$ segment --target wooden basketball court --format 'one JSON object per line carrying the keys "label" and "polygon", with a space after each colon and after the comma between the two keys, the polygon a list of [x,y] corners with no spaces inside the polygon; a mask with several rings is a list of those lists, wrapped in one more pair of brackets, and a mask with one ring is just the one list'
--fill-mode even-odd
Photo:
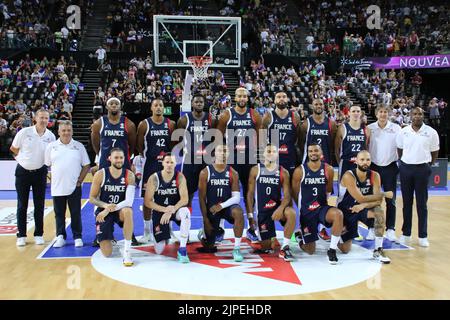
{"label": "wooden basketball court", "polygon": [[[297,295],[258,296],[251,297],[231,296],[229,294],[225,297],[217,296],[184,294],[144,288],[111,279],[94,269],[89,258],[36,259],[54,238],[55,224],[53,212],[45,217],[45,246],[34,246],[32,232],[28,234],[28,246],[18,249],[15,244],[16,239],[13,235],[0,237],[0,299],[216,299],[220,298],[233,299],[251,298],[266,299],[432,299],[450,299],[450,289],[448,282],[448,267],[450,263],[450,236],[448,229],[450,222],[450,198],[446,196],[432,195],[428,201],[429,215],[429,232],[430,248],[422,248],[417,245],[417,217],[414,209],[413,240],[411,246],[414,250],[390,250],[386,252],[392,260],[391,264],[381,266],[380,272],[364,281],[337,289]],[[397,201],[397,237],[400,233],[402,218],[402,203],[400,195]],[[6,206],[14,206],[16,201],[0,200],[0,209]],[[303,253],[297,256],[300,265],[305,257]],[[83,239],[86,246],[90,246],[89,239]],[[180,264],[176,267],[181,271],[185,266]],[[46,205],[52,206],[52,200],[47,200]],[[152,273],[145,276],[151,279]],[[327,258],[323,255],[323,264]],[[191,277],[187,272],[184,277]],[[317,277],[322,277],[318,272]],[[165,281],[171,281],[170,277]]]}

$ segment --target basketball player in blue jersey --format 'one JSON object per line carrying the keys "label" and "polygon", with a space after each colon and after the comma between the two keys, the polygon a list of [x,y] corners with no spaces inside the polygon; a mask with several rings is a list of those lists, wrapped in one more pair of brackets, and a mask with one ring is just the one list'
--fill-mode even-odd
{"label": "basketball player in blue jersey", "polygon": [[[151,106],[152,116],[140,122],[138,126],[137,141],[137,149],[140,155],[145,158],[142,179],[142,187],[141,196],[144,196],[148,179],[153,173],[163,170],[162,163],[165,154],[171,151],[173,144],[171,140],[171,135],[175,128],[175,122],[163,116],[164,106],[162,99],[157,98],[152,101]],[[152,238],[152,228],[151,224],[152,220],[151,210],[144,204],[143,208],[144,226],[144,234],[140,241],[147,244]]]}
{"label": "basketball player in blue jersey", "polygon": [[296,167],[300,152],[298,144],[300,134],[301,122],[298,113],[289,110],[288,105],[288,98],[285,92],[281,91],[275,94],[275,110],[265,113],[262,120],[262,128],[267,130],[268,139],[269,143],[274,143],[278,140],[279,164],[286,169],[291,177]]}
{"label": "basketball player in blue jersey", "polygon": [[289,247],[290,239],[294,231],[296,214],[294,210],[291,206],[290,179],[289,172],[282,166],[278,164],[278,157],[279,149],[274,145],[268,144],[264,150],[264,164],[258,164],[251,169],[249,180],[249,185],[247,197],[247,213],[255,213],[254,217],[260,241],[261,247],[259,251],[263,253],[268,253],[272,246],[272,239],[276,237],[275,221],[279,221],[284,228],[284,237],[282,247],[279,253],[279,257],[289,262],[295,260]]}
{"label": "basketball player in blue jersey", "polygon": [[343,213],[338,209],[328,205],[328,196],[331,192],[333,188],[333,179],[334,171],[332,166],[321,160],[323,154],[320,145],[312,143],[307,147],[308,157],[308,161],[304,164],[296,168],[292,182],[292,187],[295,201],[300,209],[300,239],[299,244],[301,249],[309,254],[313,254],[316,248],[315,243],[319,238],[317,232],[318,224],[320,223],[327,227],[331,227],[332,234],[329,249],[327,252],[328,259],[330,264],[338,264],[336,252],[343,226]]}
{"label": "basketball player in blue jersey", "polygon": [[358,235],[358,220],[366,224],[369,219],[374,219],[375,239],[375,249],[373,252],[373,258],[383,263],[388,264],[391,260],[383,253],[383,236],[385,228],[385,217],[381,205],[383,198],[391,199],[393,196],[393,191],[381,192],[381,187],[380,177],[378,173],[369,169],[371,164],[371,160],[369,152],[365,150],[358,153],[356,159],[357,168],[346,171],[343,175],[340,184],[342,192],[339,196],[337,201],[338,207],[344,213],[344,229],[341,236],[343,243],[339,245],[339,249],[344,253],[348,253],[351,249],[352,243],[352,239]]}
{"label": "basketball player in blue jersey", "polygon": [[[136,143],[136,128],[133,122],[126,117],[121,115],[121,103],[119,99],[115,97],[112,97],[107,100],[106,107],[108,112],[106,116],[102,116],[94,122],[91,128],[91,135],[92,147],[97,155],[98,163],[92,170],[93,175],[98,169],[107,168],[110,166],[109,156],[111,148],[119,148],[124,151],[124,167],[128,169],[132,169],[130,158],[134,151]],[[135,246],[139,245],[133,233],[132,240],[132,245]],[[99,245],[97,239],[94,239],[93,246],[97,247]]]}
{"label": "basketball player in blue jersey", "polygon": [[303,158],[302,163],[306,163],[308,160],[308,153],[307,149],[310,144],[315,143],[321,146],[323,155],[321,160],[322,160],[332,166],[334,147],[334,143],[337,130],[337,127],[335,122],[326,116],[323,99],[319,98],[314,98],[312,105],[313,114],[307,118],[307,120],[301,125],[301,145],[303,149]]}
{"label": "basketball player in blue jersey", "polygon": [[198,188],[198,183],[200,172],[205,166],[203,157],[207,143],[203,141],[203,136],[211,127],[211,118],[209,113],[203,111],[205,106],[205,97],[199,94],[193,96],[191,104],[193,111],[180,118],[177,123],[177,128],[181,129],[185,129],[183,160],[181,170],[183,174],[186,178],[189,195],[189,206],[191,206],[193,197]]}
{"label": "basketball player in blue jersey", "polygon": [[339,165],[339,181],[341,180],[344,173],[348,170],[356,168],[356,157],[359,152],[367,149],[370,133],[362,124],[361,119],[361,107],[357,105],[353,105],[350,109],[350,117],[349,121],[340,126],[337,132],[335,140],[336,159]]}
{"label": "basketball player in blue jersey", "polygon": [[[235,98],[236,106],[227,110],[220,116],[217,127],[226,138],[226,142],[229,148],[232,148],[232,153],[234,156],[230,157],[230,163],[237,172],[243,189],[244,201],[247,202],[246,196],[248,189],[249,174],[251,169],[257,162],[259,143],[259,133],[262,124],[261,117],[258,112],[248,107],[249,93],[245,88],[237,88],[235,94]],[[249,227],[247,231],[247,237],[253,241],[257,241],[257,237],[254,230],[254,223],[253,218],[248,217],[249,223]]]}
{"label": "basketball player in blue jersey", "polygon": [[112,245],[114,226],[114,222],[123,227],[124,240],[123,261],[124,266],[132,266],[133,262],[130,251],[133,228],[133,213],[132,209],[135,193],[135,181],[134,174],[129,170],[124,167],[125,155],[122,149],[116,148],[112,148],[109,159],[111,163],[109,167],[100,169],[93,177],[90,193],[90,202],[97,207],[95,212],[96,218],[96,236],[99,243],[102,254],[106,257],[112,256]]}
{"label": "basketball player in blue jersey", "polygon": [[144,199],[145,205],[152,210],[153,230],[155,241],[155,252],[161,255],[170,237],[171,239],[169,221],[175,221],[180,227],[180,245],[177,256],[178,260],[183,263],[189,263],[186,246],[188,240],[191,223],[190,215],[190,211],[187,207],[189,199],[187,186],[185,178],[181,172],[176,171],[176,157],[170,153],[166,153],[163,158],[163,170],[152,174],[148,180],[147,187]]}
{"label": "basketball player in blue jersey", "polygon": [[131,166],[130,158],[134,151],[136,144],[136,128],[133,122],[126,117],[121,115],[121,104],[119,98],[112,97],[107,100],[106,107],[108,114],[97,119],[93,124],[91,128],[91,134],[92,146],[99,159],[98,169],[106,168],[111,165],[108,159],[111,148],[119,148],[123,150],[125,155],[125,160],[124,167],[130,170]]}
{"label": "basketball player in blue jersey", "polygon": [[[337,130],[337,127],[335,122],[326,116],[323,99],[319,98],[314,98],[312,105],[313,114],[301,125],[301,140],[300,145],[302,146],[303,154],[303,158],[302,163],[304,164],[308,161],[308,146],[313,143],[320,145],[322,152],[322,161],[326,162],[327,164],[332,165],[334,150],[334,143]],[[319,224],[319,230],[320,228],[319,237],[328,242],[331,239],[323,225]]]}
{"label": "basketball player in blue jersey", "polygon": [[234,237],[234,248],[232,252],[234,261],[239,262],[243,261],[243,257],[240,251],[240,246],[244,225],[243,211],[239,204],[240,200],[239,178],[237,173],[227,162],[229,154],[227,145],[219,144],[215,146],[214,153],[215,158],[214,164],[206,166],[200,173],[199,182],[199,202],[203,219],[204,234],[206,238],[202,238],[201,242],[203,246],[197,249],[200,252],[213,253],[218,251],[215,245],[216,237],[219,230],[220,220],[224,219],[233,225]]}

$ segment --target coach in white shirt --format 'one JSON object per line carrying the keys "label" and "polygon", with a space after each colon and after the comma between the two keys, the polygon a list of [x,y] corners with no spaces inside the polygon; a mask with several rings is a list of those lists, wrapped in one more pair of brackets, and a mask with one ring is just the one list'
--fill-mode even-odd
{"label": "coach in white shirt", "polygon": [[[397,241],[395,233],[396,207],[395,201],[396,197],[397,180],[399,169],[397,164],[398,156],[397,151],[396,138],[401,129],[399,125],[387,120],[389,117],[389,107],[386,105],[379,105],[375,111],[377,122],[371,123],[368,127],[370,134],[369,150],[372,160],[371,169],[379,173],[384,191],[392,191],[394,195],[392,199],[386,199],[386,238],[391,241]],[[373,235],[373,240],[375,237],[373,228],[369,230]]]}
{"label": "coach in white shirt", "polygon": [[49,118],[49,112],[43,108],[35,112],[36,125],[22,129],[16,135],[10,149],[18,163],[15,173],[16,178],[15,183],[18,201],[17,214],[17,225],[18,229],[17,238],[17,246],[25,246],[27,233],[27,219],[28,199],[31,186],[33,190],[34,214],[35,229],[34,234],[35,243],[39,245],[44,245],[43,232],[43,223],[45,199],[45,193],[47,178],[47,168],[44,163],[44,155],[47,145],[55,140],[54,134],[47,129]]}
{"label": "coach in white shirt", "polygon": [[59,139],[49,144],[46,149],[45,154],[45,164],[51,167],[51,194],[53,198],[56,223],[56,232],[57,238],[53,246],[58,248],[64,246],[66,237],[65,225],[66,207],[69,206],[71,217],[71,227],[75,243],[75,247],[83,247],[82,236],[81,209],[81,185],[90,168],[90,160],[84,146],[79,142],[72,139],[73,134],[72,123],[69,121],[60,121],[58,131]]}
{"label": "coach in white shirt", "polygon": [[423,123],[424,113],[420,107],[416,107],[411,110],[411,116],[412,124],[403,128],[397,136],[397,146],[400,159],[400,177],[403,202],[403,225],[402,230],[403,234],[400,239],[400,243],[405,244],[411,240],[412,216],[412,208],[414,193],[415,192],[418,217],[419,245],[427,248],[429,244],[427,237],[427,221],[428,213],[427,209],[428,191],[428,183],[431,172],[431,166],[435,161],[438,155],[439,149],[439,137],[437,131]]}

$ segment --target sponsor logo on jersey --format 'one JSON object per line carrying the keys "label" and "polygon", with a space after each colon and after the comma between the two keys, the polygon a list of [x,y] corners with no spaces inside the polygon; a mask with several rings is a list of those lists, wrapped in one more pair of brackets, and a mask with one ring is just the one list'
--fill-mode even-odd
{"label": "sponsor logo on jersey", "polygon": [[313,211],[320,207],[320,204],[316,201],[315,201],[309,205],[308,209],[309,211]]}
{"label": "sponsor logo on jersey", "polygon": [[275,201],[271,200],[269,202],[265,204],[264,209],[270,209],[276,207],[277,203]]}
{"label": "sponsor logo on jersey", "polygon": [[288,154],[288,149],[287,145],[284,144],[280,146],[279,149],[279,154]]}

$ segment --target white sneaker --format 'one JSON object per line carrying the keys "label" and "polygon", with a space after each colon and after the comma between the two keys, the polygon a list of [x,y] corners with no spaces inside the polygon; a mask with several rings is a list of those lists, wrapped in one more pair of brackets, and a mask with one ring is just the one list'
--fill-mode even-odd
{"label": "white sneaker", "polygon": [[411,242],[412,238],[411,236],[407,236],[401,235],[398,241],[398,242],[403,245],[407,245]]}
{"label": "white sneaker", "polygon": [[123,252],[123,265],[127,267],[133,266],[133,261],[131,257],[131,253],[128,250]]}
{"label": "white sneaker", "polygon": [[369,228],[368,233],[365,239],[366,240],[372,241],[375,240],[375,235],[374,228]]}
{"label": "white sneaker", "polygon": [[17,237],[16,245],[20,247],[25,246],[26,244],[26,237],[19,237],[18,239]]}
{"label": "white sneaker", "polygon": [[54,244],[53,245],[54,248],[60,248],[64,246],[65,246],[65,241],[63,237],[63,235],[58,235],[56,240]]}
{"label": "white sneaker", "polygon": [[44,238],[41,236],[36,236],[34,237],[35,241],[35,244],[38,245],[44,245],[45,243]]}
{"label": "white sneaker", "polygon": [[424,247],[428,247],[430,246],[429,242],[427,238],[419,238],[419,246]]}
{"label": "white sneaker", "polygon": [[396,236],[395,231],[391,229],[388,229],[385,236],[386,238],[387,239],[392,242],[398,242],[398,240]]}
{"label": "white sneaker", "polygon": [[378,248],[373,251],[373,258],[384,264],[388,264],[391,262],[390,258],[385,255],[383,250],[382,248]]}
{"label": "white sneaker", "polygon": [[83,245],[83,242],[81,238],[77,238],[79,239],[75,239],[75,247],[83,247],[84,243]]}
{"label": "white sneaker", "polygon": [[152,233],[148,233],[144,232],[144,234],[139,240],[139,242],[143,243],[147,243],[151,242],[152,239],[151,234]]}

